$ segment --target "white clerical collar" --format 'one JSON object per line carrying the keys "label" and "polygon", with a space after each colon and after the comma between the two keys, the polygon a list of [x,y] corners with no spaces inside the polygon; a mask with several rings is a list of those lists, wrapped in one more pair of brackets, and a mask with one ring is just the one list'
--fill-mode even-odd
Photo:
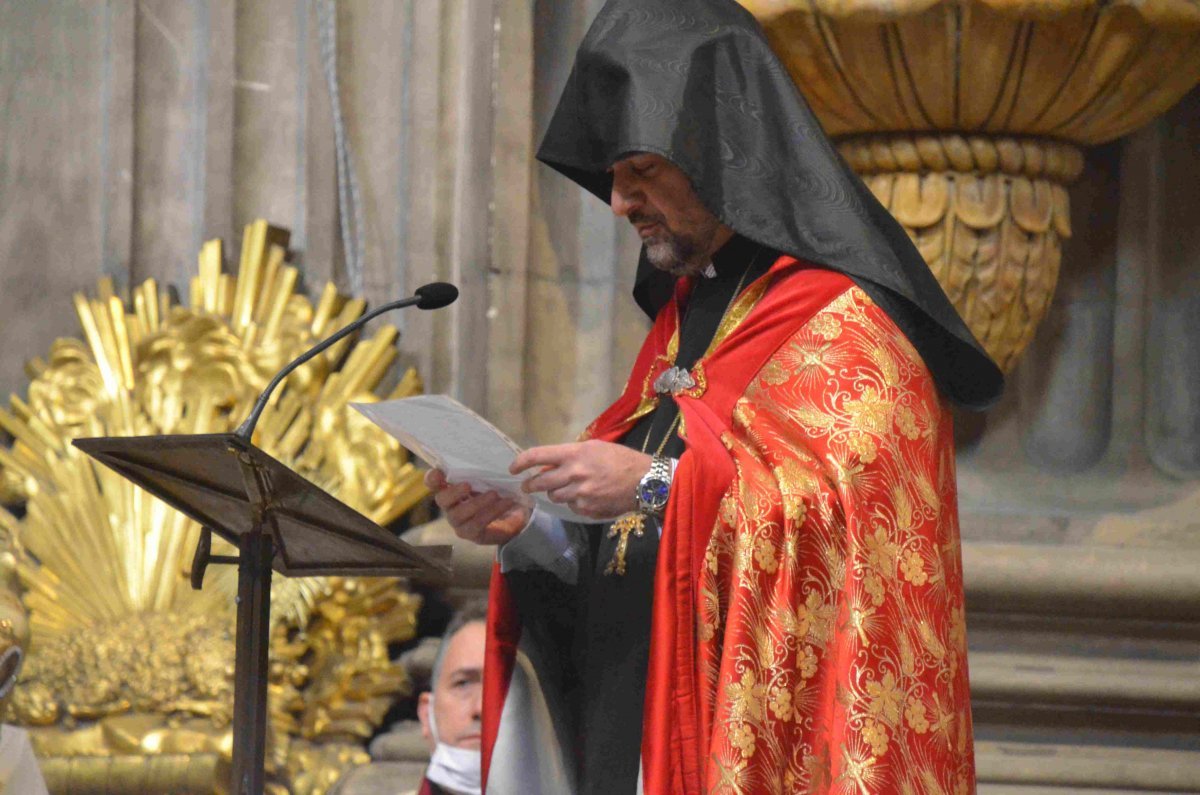
{"label": "white clerical collar", "polygon": [[709,279],[716,278],[717,272],[714,265],[710,262],[706,268],[702,271],[702,275],[706,278]]}

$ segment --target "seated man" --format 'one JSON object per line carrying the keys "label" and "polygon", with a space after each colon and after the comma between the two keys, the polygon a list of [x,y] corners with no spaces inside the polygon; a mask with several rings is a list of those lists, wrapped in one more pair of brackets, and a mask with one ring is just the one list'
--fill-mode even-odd
{"label": "seated man", "polygon": [[431,690],[419,696],[418,715],[424,737],[433,753],[421,787],[413,795],[478,795],[480,791],[480,764],[483,666],[486,632],[486,604],[470,602],[451,619],[435,658],[430,679]]}
{"label": "seated man", "polygon": [[[332,795],[480,795],[482,686],[486,629],[486,602],[476,600],[465,605],[452,617],[434,655],[428,681],[430,690],[419,695],[417,708],[421,739],[417,737],[413,721],[403,721],[373,740],[371,746],[372,763],[355,768],[345,775],[331,791]],[[414,774],[427,752],[432,755],[416,789],[408,789],[416,779]],[[421,679],[422,663],[415,663],[415,678]],[[412,655],[426,659],[424,645]]]}

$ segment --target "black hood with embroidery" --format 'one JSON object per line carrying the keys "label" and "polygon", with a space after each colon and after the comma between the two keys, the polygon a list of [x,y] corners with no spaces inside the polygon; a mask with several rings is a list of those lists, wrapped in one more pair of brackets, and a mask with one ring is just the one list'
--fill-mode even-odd
{"label": "black hood with embroidery", "polygon": [[[1003,376],[960,318],[909,237],[838,155],[752,15],[732,0],[608,0],[585,37],[537,158],[607,202],[611,197],[610,165],[632,152],[651,152],[664,156],[688,174],[701,201],[725,224],[753,241],[849,276],[890,316],[918,350],[943,393],[959,406],[979,410],[994,404],[1003,388]],[[634,296],[652,317],[668,295],[673,277],[649,266],[643,249]]]}

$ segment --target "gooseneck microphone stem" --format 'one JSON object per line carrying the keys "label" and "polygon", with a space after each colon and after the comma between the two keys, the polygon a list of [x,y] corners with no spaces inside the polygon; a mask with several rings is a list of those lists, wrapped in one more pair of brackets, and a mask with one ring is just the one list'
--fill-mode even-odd
{"label": "gooseneck microphone stem", "polygon": [[413,296],[385,304],[350,323],[325,339],[280,370],[259,396],[250,414],[234,433],[237,437],[249,442],[259,418],[276,387],[291,373],[345,337],[363,327],[367,322],[388,311],[416,304],[421,298]]}
{"label": "gooseneck microphone stem", "polygon": [[414,305],[422,309],[436,309],[453,302],[459,294],[456,287],[443,283],[432,283],[417,289],[415,295],[387,303],[364,315],[323,340],[280,370],[259,396],[250,414],[235,432],[236,436],[249,444],[258,420],[276,387],[292,372],[348,335],[360,329],[377,316],[392,310]]}

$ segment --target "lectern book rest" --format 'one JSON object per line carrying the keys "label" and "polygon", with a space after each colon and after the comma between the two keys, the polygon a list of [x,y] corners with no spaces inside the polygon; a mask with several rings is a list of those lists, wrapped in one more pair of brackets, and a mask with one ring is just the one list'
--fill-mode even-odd
{"label": "lectern book rest", "polygon": [[379,576],[405,576],[435,585],[449,580],[449,547],[413,547],[321,489],[268,454],[233,433],[75,439],[75,446],[236,546],[244,534],[263,531],[272,535],[276,550],[272,568],[285,576],[336,575]]}

